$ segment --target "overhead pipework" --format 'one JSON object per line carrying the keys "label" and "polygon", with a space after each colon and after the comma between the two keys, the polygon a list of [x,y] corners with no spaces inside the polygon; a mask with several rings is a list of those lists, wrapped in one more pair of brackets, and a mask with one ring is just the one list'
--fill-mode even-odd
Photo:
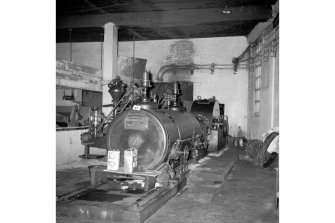
{"label": "overhead pipework", "polygon": [[208,64],[194,64],[182,65],[172,64],[166,65],[161,67],[156,76],[156,80],[160,82],[164,81],[164,75],[168,73],[170,73],[177,74],[178,70],[189,70],[191,76],[192,75],[193,75],[195,70],[206,69],[204,70],[209,70],[212,75],[215,74],[215,70],[217,69],[222,70],[233,70],[235,75],[237,72],[237,67],[240,69],[245,69],[247,68],[246,64],[241,63],[236,66],[236,63],[233,62],[232,64],[218,64],[214,63]]}

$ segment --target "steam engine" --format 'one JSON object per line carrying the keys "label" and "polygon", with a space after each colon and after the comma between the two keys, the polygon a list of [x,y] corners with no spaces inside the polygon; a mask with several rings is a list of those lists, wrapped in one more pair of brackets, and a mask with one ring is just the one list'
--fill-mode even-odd
{"label": "steam engine", "polygon": [[82,142],[85,146],[85,153],[81,158],[93,158],[89,151],[90,146],[98,147],[108,150],[121,150],[120,165],[123,166],[123,151],[130,148],[138,148],[138,170],[166,170],[172,178],[176,177],[184,171],[189,163],[193,161],[197,161],[200,157],[206,154],[212,132],[216,127],[229,125],[221,115],[220,117],[218,103],[215,99],[211,100],[196,100],[192,106],[191,112],[186,112],[184,107],[179,103],[178,96],[180,93],[178,87],[178,83],[174,83],[172,93],[160,95],[150,95],[148,98],[148,89],[151,87],[149,78],[149,74],[145,72],[143,78],[142,87],[138,87],[132,84],[126,91],[125,86],[120,79],[116,79],[109,85],[111,94],[113,98],[113,104],[106,106],[111,106],[112,110],[109,115],[103,117],[100,110],[96,108],[92,108],[90,122],[91,124],[88,132],[82,134],[81,138]]}

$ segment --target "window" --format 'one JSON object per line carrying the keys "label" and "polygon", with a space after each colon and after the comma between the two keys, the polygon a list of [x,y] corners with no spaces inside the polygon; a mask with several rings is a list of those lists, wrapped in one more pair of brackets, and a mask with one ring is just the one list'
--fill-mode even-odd
{"label": "window", "polygon": [[260,99],[261,81],[261,65],[258,65],[255,70],[255,77],[254,94],[254,116],[259,116],[260,106]]}
{"label": "window", "polygon": [[262,40],[258,42],[254,49],[256,61],[255,66],[256,64],[254,71],[254,115],[256,117],[260,115],[260,104],[261,94],[261,90],[262,82],[261,84],[262,76],[262,44],[263,40]]}

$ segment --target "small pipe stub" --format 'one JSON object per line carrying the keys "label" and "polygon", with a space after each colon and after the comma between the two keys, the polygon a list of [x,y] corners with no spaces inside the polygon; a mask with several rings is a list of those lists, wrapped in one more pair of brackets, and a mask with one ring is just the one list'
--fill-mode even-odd
{"label": "small pipe stub", "polygon": [[212,63],[211,62],[210,69],[211,74],[214,74],[215,69],[215,65],[216,64]]}
{"label": "small pipe stub", "polygon": [[237,72],[239,64],[239,58],[233,58],[232,62],[233,64],[233,68],[234,74],[237,74]]}
{"label": "small pipe stub", "polygon": [[173,94],[176,95],[180,94],[179,85],[178,87],[178,82],[174,82],[173,89]]}
{"label": "small pipe stub", "polygon": [[150,80],[150,75],[148,71],[145,71],[143,75],[143,78],[142,83],[143,87],[151,87]]}

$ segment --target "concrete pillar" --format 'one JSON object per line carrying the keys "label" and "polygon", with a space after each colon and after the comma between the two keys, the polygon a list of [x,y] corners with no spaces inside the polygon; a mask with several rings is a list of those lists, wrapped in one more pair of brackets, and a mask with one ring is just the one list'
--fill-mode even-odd
{"label": "concrete pillar", "polygon": [[[117,28],[115,24],[110,22],[111,23],[106,23],[104,26],[104,32],[103,55],[103,79],[105,84],[103,86],[103,104],[110,104],[112,103],[112,99],[109,93],[108,92],[109,88],[107,83],[109,83],[112,79],[116,77],[117,73],[117,69],[118,53],[117,54],[118,33]],[[112,108],[108,107],[107,108],[103,108],[103,112],[106,116],[107,115],[109,114]]]}

